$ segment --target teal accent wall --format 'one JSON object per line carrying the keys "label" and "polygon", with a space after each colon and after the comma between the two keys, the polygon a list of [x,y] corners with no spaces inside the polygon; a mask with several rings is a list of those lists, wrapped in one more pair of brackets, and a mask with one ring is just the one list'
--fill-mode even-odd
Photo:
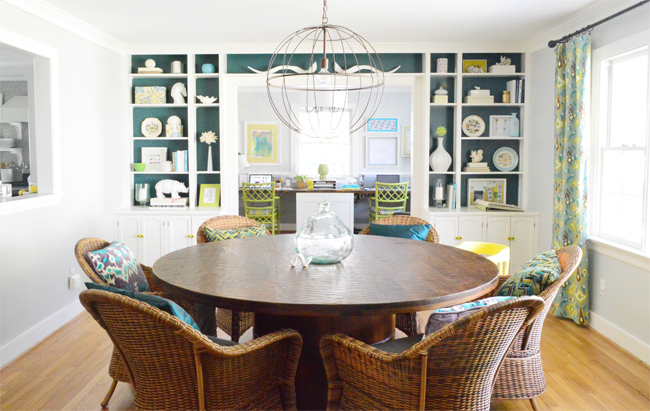
{"label": "teal accent wall", "polygon": [[[195,204],[198,208],[200,196],[200,190],[201,184],[221,184],[220,178],[220,174],[197,174],[197,185],[196,189],[197,197],[195,200]],[[220,197],[220,206],[221,204],[221,195]]]}
{"label": "teal accent wall", "polygon": [[[189,186],[189,174],[157,174],[136,173],[134,176],[134,184],[143,183],[149,183],[149,193],[151,198],[156,197],[155,184],[162,180],[167,179],[175,180],[183,183],[186,187]],[[190,193],[179,193],[181,197],[188,197]],[[131,200],[133,205],[140,205],[133,197]]]}
{"label": "teal accent wall", "polygon": [[448,103],[455,103],[455,77],[451,76],[432,76],[430,82],[430,93],[429,102],[433,102],[434,91],[441,87],[448,91]]}
{"label": "teal accent wall", "polygon": [[[463,77],[463,90],[462,92],[463,98],[468,95],[469,90],[474,90],[477,86],[484,90],[490,90],[490,95],[494,96],[494,103],[503,103],[502,95],[503,91],[507,90],[507,82],[513,80],[518,80],[522,78],[518,76],[498,77]],[[515,95],[510,95],[510,101],[514,102]],[[525,100],[525,94],[524,96],[524,102]]]}
{"label": "teal accent wall", "polygon": [[[467,162],[471,162],[471,158],[470,155],[472,150],[483,150],[483,162],[487,162],[491,170],[498,171],[498,170],[494,164],[493,159],[494,152],[501,147],[508,147],[514,149],[516,153],[520,153],[519,146],[520,140],[502,140],[485,138],[484,140],[462,140],[462,155],[461,159],[463,168]],[[517,166],[513,171],[520,171],[520,162]]]}
{"label": "teal accent wall", "polygon": [[219,129],[219,107],[204,107],[198,106],[196,114],[197,118],[197,133],[196,140],[197,162],[197,171],[207,171],[208,144],[200,142],[200,137],[203,132],[212,131],[216,134],[218,138],[217,142],[211,145],[212,149],[213,171],[220,171],[220,158],[219,151],[221,135]]}
{"label": "teal accent wall", "polygon": [[197,54],[195,57],[195,73],[202,73],[202,64],[213,64],[215,67],[215,73],[219,73],[219,55],[215,54]]}
{"label": "teal accent wall", "polygon": [[489,174],[463,175],[461,178],[462,183],[461,202],[461,206],[464,207],[468,206],[467,199],[467,195],[468,179],[506,179],[506,203],[519,206],[518,197],[519,175],[505,174],[507,175],[498,174],[498,175],[487,173]]}
{"label": "teal accent wall", "polygon": [[[149,87],[151,86],[166,87],[166,104],[173,104],[173,99],[171,96],[171,90],[174,85],[179,82],[183,83],[187,89],[187,78],[134,78],[132,84],[132,102],[135,102],[135,87],[141,87],[139,86]],[[187,96],[183,99],[187,102]]]}
{"label": "teal accent wall", "polygon": [[[435,191],[436,182],[439,180],[443,181],[445,197],[447,196],[447,185],[454,182],[454,175],[434,174],[429,174],[429,187],[428,196],[429,206],[431,207],[435,206],[435,201],[433,198]],[[453,163],[451,168],[453,170]],[[457,185],[457,190],[459,189]]]}
{"label": "teal accent wall", "polygon": [[431,144],[429,155],[437,148],[437,139],[436,132],[437,128],[441,126],[446,127],[447,131],[447,135],[445,136],[444,143],[445,150],[453,157],[454,149],[454,107],[450,106],[434,106],[436,105],[430,107],[430,133],[429,133]]}
{"label": "teal accent wall", "polygon": [[159,140],[140,140],[142,141],[135,140],[133,146],[133,158],[135,163],[139,163],[142,162],[141,148],[145,147],[167,147],[167,161],[172,161],[172,152],[179,151],[188,150],[188,141],[180,140],[168,140],[164,138],[160,138]]}
{"label": "teal accent wall", "polygon": [[[463,60],[487,60],[487,65],[488,69],[491,65],[494,65],[500,61],[501,56],[503,56],[511,59],[511,64],[516,65],[516,72],[524,72],[524,68],[522,65],[522,53],[463,53]],[[462,63],[461,66],[462,69]]]}
{"label": "teal accent wall", "polygon": [[447,72],[452,73],[456,72],[456,53],[432,53],[430,56],[430,65],[432,74],[437,72],[437,60],[440,58],[446,58],[448,61],[448,65]]}
{"label": "teal accent wall", "polygon": [[147,107],[147,104],[133,108],[133,137],[144,137],[141,131],[141,123],[147,118],[157,118],[161,121],[163,129],[161,135],[161,136],[165,136],[165,126],[169,117],[175,115],[180,118],[183,126],[183,132],[184,136],[187,136],[188,128],[188,121],[187,108],[183,107]]}
{"label": "teal accent wall", "polygon": [[[219,78],[212,77],[208,78],[196,78],[196,95],[211,97],[219,97]],[[197,98],[196,103],[201,103]],[[216,103],[219,103],[219,100],[217,99]]]}
{"label": "teal accent wall", "polygon": [[182,54],[178,55],[171,55],[167,54],[163,55],[156,55],[153,54],[149,55],[131,55],[131,73],[136,74],[138,73],[138,67],[145,67],[145,61],[148,59],[153,59],[156,63],[156,67],[162,68],[164,73],[171,73],[171,63],[174,61],[181,61],[182,63],[184,73],[187,73],[187,55]]}
{"label": "teal accent wall", "polygon": [[[379,57],[384,71],[390,71],[398,66],[402,66],[396,73],[423,73],[423,58],[421,53],[379,53]],[[256,70],[267,71],[272,54],[229,54],[227,60],[227,66],[228,73],[241,73],[250,74],[254,73],[247,67],[250,66]],[[284,61],[281,55],[277,56],[273,66],[286,65],[294,65],[306,69],[311,66],[314,62],[319,62],[321,55],[317,54],[312,60],[312,55],[308,54],[295,54],[290,60]],[[358,65],[366,65],[370,63],[367,55],[359,55],[357,61],[351,53],[345,55],[338,55],[334,58],[328,56],[330,60],[330,66],[329,70],[333,72],[334,59],[344,69]]]}

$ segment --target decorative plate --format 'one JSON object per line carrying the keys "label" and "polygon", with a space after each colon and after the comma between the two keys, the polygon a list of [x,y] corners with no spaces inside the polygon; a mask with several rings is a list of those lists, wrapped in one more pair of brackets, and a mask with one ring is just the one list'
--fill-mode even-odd
{"label": "decorative plate", "polygon": [[493,158],[493,162],[496,168],[500,171],[507,172],[511,171],[515,169],[518,163],[518,157],[517,152],[513,149],[509,147],[501,147],[494,152]]}
{"label": "decorative plate", "polygon": [[480,117],[476,115],[470,115],[463,120],[462,125],[462,129],[465,134],[470,137],[479,137],[484,133],[485,129],[485,124],[484,120]]}
{"label": "decorative plate", "polygon": [[146,137],[159,137],[162,132],[162,124],[160,120],[156,118],[147,118],[141,123],[141,128],[142,134]]}

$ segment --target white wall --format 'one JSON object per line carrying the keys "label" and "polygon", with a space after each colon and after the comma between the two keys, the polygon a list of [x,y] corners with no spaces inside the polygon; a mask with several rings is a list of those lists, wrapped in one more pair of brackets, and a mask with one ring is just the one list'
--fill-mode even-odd
{"label": "white wall", "polygon": [[[540,213],[540,250],[550,249],[552,244],[553,205],[554,111],[554,85],[555,55],[553,50],[546,48],[531,55],[530,75],[526,77],[530,83],[530,137],[529,180],[530,187],[528,199],[529,209]],[[590,251],[590,311],[597,319],[593,324],[597,330],[598,319],[603,319],[626,334],[639,340],[647,346],[650,345],[650,310],[647,297],[650,293],[650,270],[642,270],[619,260],[609,258]],[[650,25],[650,6],[646,4],[633,11],[618,17],[595,28],[592,34],[592,50],[648,29]],[[606,297],[598,295],[600,279],[606,280],[607,288]],[[607,335],[607,330],[599,330]]]}
{"label": "white wall", "polygon": [[116,165],[128,163],[124,139],[126,86],[123,57],[12,6],[0,0],[0,27],[14,33],[57,49],[59,54],[59,87],[59,100],[61,152],[62,202],[57,205],[0,217],[0,364],[4,364],[59,327],[83,309],[77,300],[81,289],[67,290],[67,278],[71,268],[80,273],[73,251],[77,239],[93,236],[112,239],[112,210],[127,201],[123,188],[126,172]]}

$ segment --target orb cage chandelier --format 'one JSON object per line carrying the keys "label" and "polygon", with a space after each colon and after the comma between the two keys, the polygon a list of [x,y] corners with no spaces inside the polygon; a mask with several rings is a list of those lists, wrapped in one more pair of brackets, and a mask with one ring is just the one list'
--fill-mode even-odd
{"label": "orb cage chandelier", "polygon": [[[322,22],[320,26],[308,27],[295,32],[283,40],[274,52],[269,62],[267,74],[267,89],[269,100],[273,109],[281,121],[295,132],[315,138],[334,138],[345,133],[352,133],[363,127],[377,110],[383,96],[385,80],[382,63],[374,48],[360,35],[345,27],[328,24],[327,11],[327,0],[324,0]],[[311,49],[306,70],[295,65],[304,62],[304,57],[297,51]]]}

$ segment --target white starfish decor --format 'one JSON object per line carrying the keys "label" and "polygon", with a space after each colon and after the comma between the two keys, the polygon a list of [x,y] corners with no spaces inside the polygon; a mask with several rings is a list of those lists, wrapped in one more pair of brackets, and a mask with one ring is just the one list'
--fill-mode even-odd
{"label": "white starfish decor", "polygon": [[200,137],[200,141],[209,145],[216,142],[218,137],[217,137],[215,133],[211,131],[208,131],[203,133]]}

